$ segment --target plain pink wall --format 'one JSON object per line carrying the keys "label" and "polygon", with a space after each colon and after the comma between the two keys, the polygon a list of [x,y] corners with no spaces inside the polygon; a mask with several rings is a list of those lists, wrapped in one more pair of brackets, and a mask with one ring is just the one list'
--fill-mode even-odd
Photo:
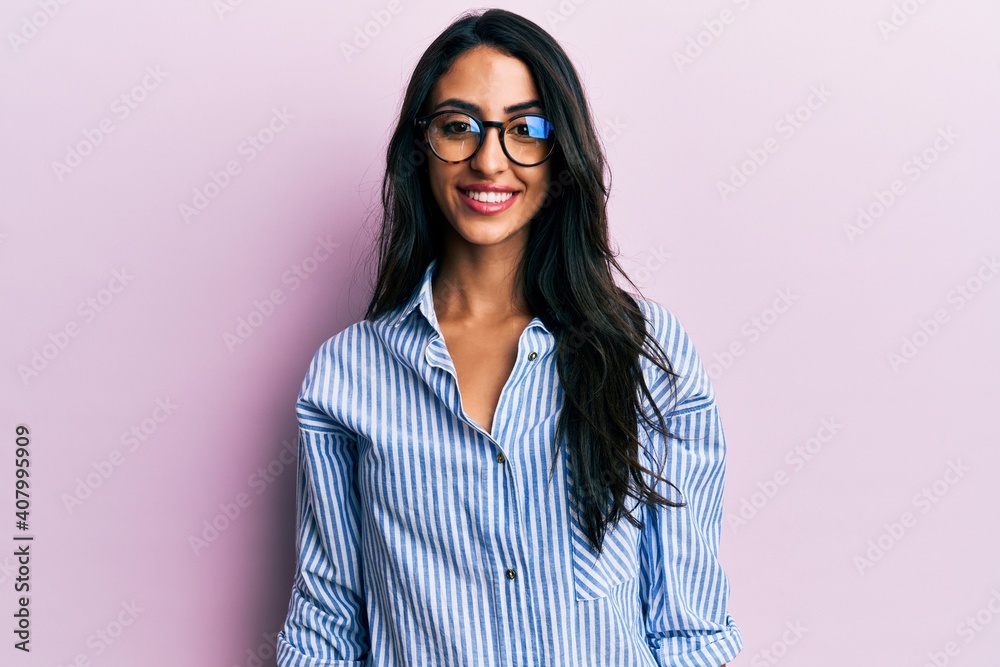
{"label": "plain pink wall", "polygon": [[[287,609],[294,555],[294,400],[311,355],[322,341],[361,317],[367,294],[363,268],[385,146],[410,69],[430,40],[467,6],[458,2],[268,3],[257,0],[156,2],[16,0],[1,10],[0,289],[4,317],[0,483],[5,525],[0,560],[0,606],[8,628],[15,608],[13,537],[14,426],[31,428],[31,654],[15,652],[9,632],[0,652],[2,664],[67,666],[80,656],[107,667],[187,665],[221,667],[273,664],[269,647]],[[584,79],[613,168],[612,227],[624,265],[645,294],[672,309],[685,323],[714,379],[730,450],[721,554],[732,581],[732,609],[747,642],[735,665],[858,665],[991,664],[1000,648],[997,444],[1000,231],[997,224],[1000,85],[999,3],[983,2],[729,0],[675,3],[501,2],[546,27],[566,47]],[[210,542],[191,544],[228,507],[237,517]],[[269,312],[241,343],[227,339],[258,307]],[[90,496],[67,506],[82,482]]]}

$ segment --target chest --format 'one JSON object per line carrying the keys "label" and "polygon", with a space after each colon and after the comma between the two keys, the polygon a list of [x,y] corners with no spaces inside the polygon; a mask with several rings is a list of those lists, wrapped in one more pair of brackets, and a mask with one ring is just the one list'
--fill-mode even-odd
{"label": "chest", "polygon": [[470,327],[442,323],[441,327],[447,349],[455,369],[463,411],[487,432],[492,432],[493,421],[501,393],[511,374],[516,363],[519,340],[526,322],[490,327]]}

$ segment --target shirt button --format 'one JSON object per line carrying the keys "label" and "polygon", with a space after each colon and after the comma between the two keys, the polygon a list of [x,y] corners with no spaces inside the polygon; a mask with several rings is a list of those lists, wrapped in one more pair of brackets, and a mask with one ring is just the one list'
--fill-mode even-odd
{"label": "shirt button", "polygon": [[504,455],[502,452],[497,454],[496,459],[498,463],[504,463],[506,460]]}
{"label": "shirt button", "polygon": [[529,360],[533,360],[537,358],[537,353],[533,351],[529,353],[528,358]]}
{"label": "shirt button", "polygon": [[517,575],[516,571],[512,568],[510,568],[506,570],[506,577],[511,580],[515,579]]}

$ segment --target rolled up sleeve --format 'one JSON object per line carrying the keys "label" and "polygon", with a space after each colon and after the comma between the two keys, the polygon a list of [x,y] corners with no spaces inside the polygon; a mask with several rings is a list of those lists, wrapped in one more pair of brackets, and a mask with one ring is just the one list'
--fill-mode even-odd
{"label": "rolled up sleeve", "polygon": [[[711,381],[688,335],[674,315],[660,306],[653,317],[660,341],[680,378],[673,379],[658,370],[649,390],[664,416],[670,437],[664,476],[677,486],[686,507],[645,507],[646,526],[641,537],[641,574],[647,643],[660,667],[718,667],[732,660],[743,648],[741,633],[728,609],[729,581],[718,559],[725,470],[726,442]],[[656,491],[673,500],[678,500],[678,491],[657,480]],[[654,451],[662,458],[663,436],[653,431]],[[675,405],[668,405],[669,385],[675,385]]]}
{"label": "rolled up sleeve", "polygon": [[357,439],[300,394],[296,407],[299,424],[296,505],[297,528],[296,543],[297,560],[287,617],[277,636],[276,654],[278,667],[355,667],[369,664],[370,639],[367,624],[361,560],[359,501],[355,480]]}

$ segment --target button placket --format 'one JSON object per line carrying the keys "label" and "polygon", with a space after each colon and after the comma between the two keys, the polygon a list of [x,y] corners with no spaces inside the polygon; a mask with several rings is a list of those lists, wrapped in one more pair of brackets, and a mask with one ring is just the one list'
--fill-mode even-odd
{"label": "button placket", "polygon": [[[535,583],[531,576],[523,580],[517,566],[525,556],[528,543],[523,509],[526,498],[522,486],[524,482],[514,460],[507,457],[505,451],[499,451],[494,459],[505,468],[496,471],[506,479],[500,482],[511,490],[508,520],[509,534],[512,539],[510,555],[514,556],[506,565],[503,570],[510,602],[535,621],[522,627],[524,631],[530,633],[534,639],[541,636],[542,631],[535,607],[537,603],[532,594]],[[522,384],[527,381],[527,375],[539,372],[534,363],[539,357],[538,341],[533,339],[534,330],[528,330],[519,345],[527,343],[528,351],[525,356],[523,349],[511,377],[512,382],[510,387],[505,386],[504,391],[510,390],[509,395],[502,395],[497,414],[509,417],[520,408],[512,409],[519,398],[518,389],[523,389]],[[498,419],[495,423],[500,426],[495,439],[497,446],[507,441],[507,428],[512,426],[508,419]],[[519,443],[509,442],[509,448],[514,447]]]}

